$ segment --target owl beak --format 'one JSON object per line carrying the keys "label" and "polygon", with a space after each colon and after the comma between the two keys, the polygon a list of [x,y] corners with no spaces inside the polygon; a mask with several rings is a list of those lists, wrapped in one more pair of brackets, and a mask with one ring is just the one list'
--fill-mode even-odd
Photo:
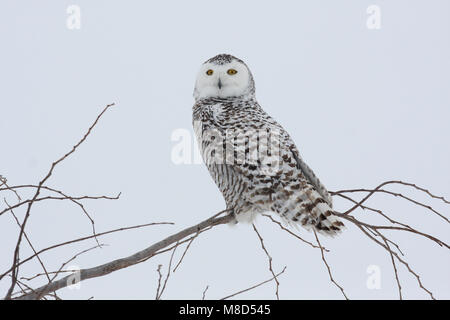
{"label": "owl beak", "polygon": [[222,83],[220,78],[219,77],[218,86],[220,90],[222,87]]}

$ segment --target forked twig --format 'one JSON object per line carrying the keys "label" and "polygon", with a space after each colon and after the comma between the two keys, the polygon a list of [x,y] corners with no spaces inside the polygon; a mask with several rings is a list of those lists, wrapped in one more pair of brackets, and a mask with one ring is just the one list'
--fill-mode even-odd
{"label": "forked twig", "polygon": [[267,283],[272,281],[276,279],[282,274],[285,272],[286,268],[286,266],[285,266],[282,271],[275,275],[271,278],[257,284],[248,288],[244,289],[232,294],[222,298],[219,300],[225,300],[240,294],[246,292],[247,292]]}
{"label": "forked twig", "polygon": [[276,286],[276,295],[278,301],[279,299],[279,282],[273,270],[272,262],[272,258],[268,251],[267,250],[264,244],[264,241],[262,237],[258,231],[255,225],[253,223],[253,228],[258,237],[261,244],[261,246],[266,255],[268,259],[269,265],[269,271],[272,273],[273,277],[274,282],[275,280]]}
{"label": "forked twig", "polygon": [[318,238],[316,231],[313,229],[312,229],[314,233],[317,243],[320,248],[322,260],[324,263],[327,269],[330,279],[330,281],[338,287],[342,293],[345,298],[345,299],[349,300],[344,290],[334,279],[331,272],[331,269],[326,259],[324,254],[324,250]]}

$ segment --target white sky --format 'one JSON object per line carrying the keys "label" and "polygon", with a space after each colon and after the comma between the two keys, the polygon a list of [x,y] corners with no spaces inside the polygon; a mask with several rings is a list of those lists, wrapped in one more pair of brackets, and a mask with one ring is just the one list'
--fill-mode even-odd
{"label": "white sky", "polygon": [[[71,148],[106,104],[115,102],[118,106],[108,112],[85,144],[56,170],[48,184],[73,195],[123,194],[119,201],[89,202],[85,205],[96,221],[97,231],[149,222],[172,221],[176,226],[159,226],[103,237],[102,242],[110,246],[82,255],[70,265],[84,268],[129,255],[174,232],[203,220],[224,208],[222,197],[202,164],[176,165],[171,161],[172,133],[179,128],[191,129],[192,92],[197,69],[204,60],[219,53],[231,53],[246,61],[255,76],[258,100],[263,107],[289,131],[304,158],[330,190],[375,186],[384,180],[397,179],[414,182],[450,199],[449,163],[450,73],[450,3],[446,1],[260,1],[75,1],[2,1],[0,5],[0,127],[2,134],[0,154],[0,173],[8,178],[11,185],[37,183],[47,171],[51,163]],[[234,228],[222,226],[200,236],[192,245],[180,268],[171,277],[163,298],[200,299],[208,284],[207,298],[220,298],[271,277],[266,257],[250,225],[240,225]],[[321,239],[331,251],[327,256],[335,278],[353,299],[397,299],[397,290],[389,255],[351,227],[337,239]],[[280,279],[280,297],[286,299],[342,299],[342,294],[330,282],[319,251],[304,245],[261,218],[257,225],[273,258],[275,272],[287,265],[287,271]],[[65,299],[154,298],[157,284],[157,265],[162,264],[165,273],[170,255],[166,254],[142,264],[100,278],[82,282],[80,289],[59,291]],[[85,216],[69,203],[50,202],[36,204],[27,229],[35,247],[39,249],[90,233],[91,227]],[[450,299],[450,257],[448,250],[412,235],[394,235],[411,265],[422,277],[423,283],[440,299]],[[378,195],[370,204],[386,210],[394,217],[449,241],[449,225],[424,209],[420,209],[401,200]],[[10,266],[18,229],[10,215],[2,215],[0,221],[0,272]],[[76,253],[96,244],[92,241],[47,253],[42,258],[51,271]],[[399,269],[405,298],[428,298],[402,265]],[[67,7],[72,4],[81,7],[81,30],[70,30],[66,27]],[[381,12],[381,30],[368,30],[366,8],[372,4],[379,5]],[[274,298],[274,285],[271,283],[238,297],[247,299]],[[381,289],[367,288],[367,267],[377,265],[381,272]],[[408,189],[396,188],[432,205],[449,217],[450,207]],[[42,271],[36,262],[21,268],[21,276],[29,276]],[[348,203],[336,201],[336,210],[346,210]],[[0,282],[0,292],[6,292],[9,280]],[[302,230],[303,237],[313,241],[313,234]],[[31,253],[24,244],[22,258]],[[176,262],[183,250],[177,250]]]}

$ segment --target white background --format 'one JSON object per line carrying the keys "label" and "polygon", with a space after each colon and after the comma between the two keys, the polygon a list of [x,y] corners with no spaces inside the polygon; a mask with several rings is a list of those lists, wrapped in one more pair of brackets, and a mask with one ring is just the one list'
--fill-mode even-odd
{"label": "white background", "polygon": [[[84,268],[129,255],[174,232],[203,220],[224,208],[222,197],[202,164],[176,165],[171,161],[172,133],[179,128],[191,129],[192,91],[197,70],[202,62],[219,53],[230,53],[246,61],[255,76],[257,98],[261,105],[290,132],[304,158],[330,190],[360,187],[373,188],[384,180],[397,179],[414,182],[448,198],[450,194],[449,164],[450,72],[450,3],[446,1],[231,1],[2,1],[0,5],[0,173],[8,178],[11,185],[35,183],[41,180],[52,162],[71,148],[107,103],[115,102],[116,106],[106,114],[91,136],[73,156],[58,167],[48,184],[74,195],[123,194],[118,201],[90,201],[85,206],[95,219],[98,232],[147,222],[174,221],[175,226],[157,226],[103,237],[100,241],[110,246],[86,253],[71,264]],[[208,284],[207,298],[219,298],[270,278],[267,259],[250,225],[222,226],[203,234],[194,241],[182,265],[170,278],[163,299],[185,298],[199,299]],[[389,255],[362,235],[356,228],[350,227],[339,238],[321,240],[331,251],[327,256],[335,278],[353,299],[396,299],[398,294]],[[280,297],[284,299],[342,299],[342,294],[330,282],[318,250],[304,245],[261,217],[257,225],[272,256],[276,273],[287,265],[287,271],[280,279]],[[157,265],[162,264],[165,275],[170,254],[165,254],[149,261],[103,277],[82,282],[79,290],[62,289],[59,293],[63,299],[154,298],[157,284]],[[70,204],[56,201],[36,204],[26,230],[37,249],[89,234],[92,226],[79,209]],[[423,283],[440,299],[450,299],[450,257],[448,250],[410,234],[393,234],[394,238],[404,250],[412,268],[422,276]],[[394,217],[449,241],[449,224],[425,209],[411,205],[404,201],[379,195],[368,203],[383,209]],[[18,228],[8,213],[0,217],[0,272],[11,266]],[[41,257],[50,270],[55,270],[76,253],[95,245],[93,240],[50,252]],[[429,298],[403,266],[398,266],[405,298]],[[67,6],[77,4],[81,10],[81,30],[71,30],[66,27]],[[381,8],[381,30],[371,30],[366,27],[367,9],[373,3]],[[237,297],[275,299],[274,284],[270,283]],[[369,265],[380,266],[382,288],[370,291],[366,285]],[[405,188],[396,188],[433,206],[449,218],[450,207]],[[21,268],[20,276],[30,276],[42,270],[34,261]],[[11,280],[6,277],[0,284],[0,292],[6,292]],[[336,200],[336,210],[346,210],[348,203]],[[359,212],[357,216],[372,221],[370,212]],[[24,242],[21,258],[32,253]],[[313,234],[300,230],[304,237],[313,241]],[[177,262],[184,248],[175,253]],[[15,198],[8,194],[7,199],[12,204]],[[43,277],[33,285],[46,283]]]}

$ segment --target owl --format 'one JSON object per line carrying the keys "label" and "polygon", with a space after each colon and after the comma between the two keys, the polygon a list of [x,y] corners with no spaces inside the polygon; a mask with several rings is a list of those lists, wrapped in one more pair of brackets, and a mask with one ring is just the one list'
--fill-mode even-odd
{"label": "owl", "polygon": [[334,214],[331,197],[327,190],[301,157],[295,144],[284,128],[265,112],[258,103],[255,96],[255,83],[251,72],[243,61],[229,54],[219,54],[203,63],[197,76],[194,92],[193,121],[194,130],[203,159],[209,172],[224,198],[227,208],[233,214],[236,223],[243,221],[252,222],[256,215],[265,212],[273,212],[279,215],[283,221],[290,225],[301,226],[309,230],[313,229],[322,234],[332,236],[338,234],[345,226]]}

